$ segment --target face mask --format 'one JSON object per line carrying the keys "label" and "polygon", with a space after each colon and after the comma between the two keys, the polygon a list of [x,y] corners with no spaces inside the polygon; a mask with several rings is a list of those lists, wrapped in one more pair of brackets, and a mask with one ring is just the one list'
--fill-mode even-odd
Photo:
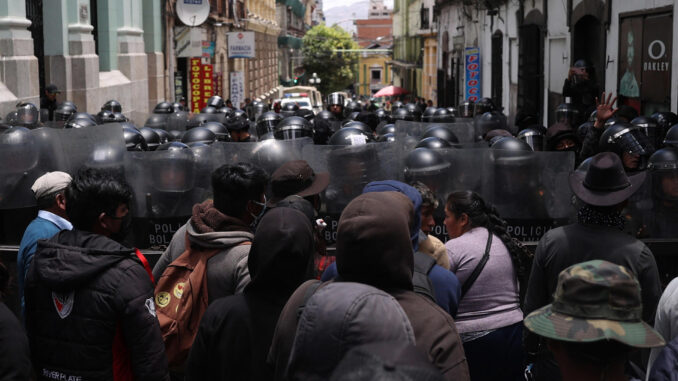
{"label": "face mask", "polygon": [[253,218],[253,220],[250,225],[250,227],[254,230],[265,213],[267,209],[266,202],[266,198],[264,194],[264,201],[263,203],[255,201],[252,200],[253,203],[257,205],[261,206],[261,210],[258,215],[254,215],[254,214],[250,212],[250,214]]}
{"label": "face mask", "polygon": [[111,234],[109,238],[117,242],[122,243],[130,232],[132,225],[132,215],[129,211],[126,216],[119,218],[115,218],[121,220],[120,229],[116,232]]}

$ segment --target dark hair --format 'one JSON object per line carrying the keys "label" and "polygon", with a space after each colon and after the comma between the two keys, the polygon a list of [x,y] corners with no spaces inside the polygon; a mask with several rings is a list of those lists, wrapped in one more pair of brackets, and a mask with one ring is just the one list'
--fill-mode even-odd
{"label": "dark hair", "polygon": [[420,181],[416,181],[410,184],[410,185],[416,189],[420,194],[422,198],[422,207],[429,207],[437,208],[439,203],[434,193],[430,189],[430,188]]}
{"label": "dark hair", "polygon": [[90,230],[102,212],[114,216],[116,210],[120,204],[129,204],[133,194],[130,186],[116,171],[109,169],[82,167],[66,189],[66,214],[75,228],[83,230]]}
{"label": "dark hair", "polygon": [[64,189],[58,191],[50,193],[41,197],[37,199],[37,206],[39,210],[46,210],[52,208],[56,203],[56,196],[62,193],[66,190]]}
{"label": "dark hair", "polygon": [[[450,194],[447,199],[445,207],[457,217],[467,213],[471,227],[484,227],[493,234],[499,237],[506,247],[510,254],[515,269],[519,279],[525,279],[530,270],[530,260],[532,253],[528,250],[518,241],[510,236],[507,231],[507,223],[499,216],[498,212],[494,206],[485,203],[481,196],[472,191],[458,191]],[[522,290],[525,285],[521,285]]]}
{"label": "dark hair", "polygon": [[244,213],[248,200],[254,200],[258,201],[258,197],[265,191],[269,178],[266,172],[258,166],[248,163],[241,162],[233,165],[224,165],[216,169],[212,174],[212,186],[214,194],[214,205],[218,210],[227,215],[235,217],[241,216]]}

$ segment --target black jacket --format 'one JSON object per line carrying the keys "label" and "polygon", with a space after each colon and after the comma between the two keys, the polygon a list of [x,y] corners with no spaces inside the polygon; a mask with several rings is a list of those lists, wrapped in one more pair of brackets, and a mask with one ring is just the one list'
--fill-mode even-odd
{"label": "black jacket", "polygon": [[314,251],[314,235],[310,220],[300,211],[284,207],[276,207],[264,216],[257,229],[248,258],[248,265],[252,280],[243,293],[218,299],[209,306],[202,320],[188,359],[186,371],[187,380],[273,380],[273,370],[266,365],[266,359],[280,313],[289,297],[300,284],[311,277]]}
{"label": "black jacket", "polygon": [[40,240],[26,280],[26,320],[33,364],[39,379],[67,379],[71,376],[89,380],[135,379],[140,380],[168,380],[167,362],[159,325],[155,313],[152,281],[133,251],[106,237],[78,230],[60,232],[49,240]]}
{"label": "black jacket", "polygon": [[0,302],[0,380],[5,381],[11,381],[28,380],[31,376],[31,368],[29,347],[26,335],[16,316],[10,311],[4,303]]}

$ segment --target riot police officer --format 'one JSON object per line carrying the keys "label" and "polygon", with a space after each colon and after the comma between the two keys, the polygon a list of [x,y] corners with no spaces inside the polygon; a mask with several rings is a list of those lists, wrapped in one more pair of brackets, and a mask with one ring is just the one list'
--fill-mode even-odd
{"label": "riot police officer", "polygon": [[678,151],[672,147],[668,147],[656,151],[649,159],[648,169],[651,176],[653,208],[650,212],[644,214],[643,222],[650,238],[674,238],[678,236]]}
{"label": "riot police officer", "polygon": [[17,115],[17,125],[25,127],[31,129],[36,128],[40,125],[39,113],[38,108],[34,104],[25,102],[17,105],[16,109]]}
{"label": "riot police officer", "polygon": [[287,117],[294,116],[299,110],[299,106],[297,103],[293,102],[288,102],[290,103],[285,103],[282,107],[280,113],[284,119],[285,118]]}
{"label": "riot police officer", "polygon": [[455,133],[445,125],[431,124],[431,126],[427,128],[422,136],[422,139],[430,137],[436,137],[446,141],[451,145],[457,145],[459,142],[459,140]]}
{"label": "riot police officer", "polygon": [[249,134],[249,121],[243,113],[239,115],[234,114],[234,116],[226,120],[226,126],[231,136],[233,142],[253,142],[257,139]]}
{"label": "riot police officer", "polygon": [[154,108],[153,113],[156,114],[170,114],[175,111],[173,105],[166,101],[160,101]]}
{"label": "riot police officer", "polygon": [[108,100],[101,108],[101,110],[107,110],[114,113],[121,113],[122,111],[122,105],[116,100]]}
{"label": "riot police officer", "polygon": [[293,140],[308,137],[313,137],[313,130],[311,124],[306,119],[296,116],[290,116],[281,120],[275,128],[274,133],[275,139],[280,140]]}
{"label": "riot police officer", "polygon": [[564,103],[557,106],[555,114],[557,123],[562,123],[568,125],[573,128],[578,125],[581,119],[580,116],[580,111],[572,104],[568,103]]}
{"label": "riot police officer", "polygon": [[134,128],[126,126],[122,128],[125,145],[127,151],[147,151],[148,147],[143,135],[140,131]]}
{"label": "riot police officer", "polygon": [[211,144],[217,141],[217,136],[211,129],[201,126],[188,130],[182,137],[181,142],[185,144],[196,143]]}
{"label": "riot police officer", "polygon": [[273,138],[273,133],[275,128],[282,119],[282,118],[279,114],[272,111],[268,111],[259,116],[256,122],[256,127],[255,127],[257,135],[260,141],[263,140]]}
{"label": "riot police officer", "polygon": [[214,121],[210,121],[205,123],[201,127],[207,128],[207,129],[213,132],[216,136],[217,141],[228,142],[232,140],[229,132],[227,128],[224,124]]}
{"label": "riot police officer", "polygon": [[339,93],[331,93],[327,99],[327,110],[331,112],[335,117],[335,119],[339,120],[343,120],[344,116],[345,99],[343,95]]}
{"label": "riot police officer", "polygon": [[152,128],[148,127],[142,127],[139,131],[143,137],[149,151],[155,151],[161,143],[161,138],[157,131]]}
{"label": "riot police officer", "polygon": [[628,123],[618,122],[605,130],[600,137],[599,146],[601,151],[607,151],[616,153],[621,159],[625,169],[628,172],[642,171],[646,168],[650,155],[654,152],[654,148],[648,139],[646,135],[643,134],[639,128]]}
{"label": "riot police officer", "polygon": [[459,104],[458,109],[459,113],[462,118],[473,118],[474,116],[474,104],[471,100],[466,100]]}
{"label": "riot police officer", "polygon": [[525,142],[531,147],[533,151],[544,151],[544,135],[542,132],[532,128],[528,128],[522,130],[518,133],[517,138]]}

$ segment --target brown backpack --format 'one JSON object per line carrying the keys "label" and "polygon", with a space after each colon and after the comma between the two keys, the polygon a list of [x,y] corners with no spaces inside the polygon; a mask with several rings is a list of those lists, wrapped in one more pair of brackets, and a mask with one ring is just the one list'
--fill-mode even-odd
{"label": "brown backpack", "polygon": [[224,248],[210,249],[192,247],[186,236],[186,250],[165,269],[155,288],[155,296],[156,312],[160,325],[166,349],[166,354],[170,366],[182,366],[186,360],[191,347],[197,333],[200,321],[208,306],[208,294],[206,272],[208,260]]}

